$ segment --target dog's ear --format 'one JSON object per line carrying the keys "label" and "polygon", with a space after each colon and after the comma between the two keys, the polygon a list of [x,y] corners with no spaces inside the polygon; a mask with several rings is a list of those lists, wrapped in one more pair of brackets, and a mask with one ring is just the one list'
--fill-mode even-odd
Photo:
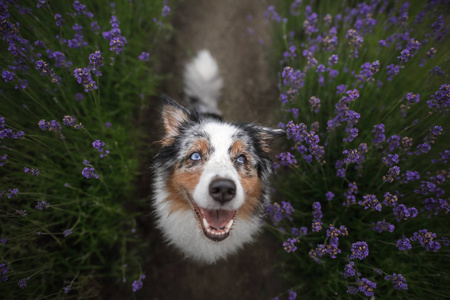
{"label": "dog's ear", "polygon": [[162,117],[165,131],[165,135],[162,141],[162,145],[168,145],[173,143],[174,137],[180,134],[180,129],[181,125],[189,120],[189,111],[166,95],[163,94],[161,97],[162,103]]}
{"label": "dog's ear", "polygon": [[282,137],[286,135],[285,131],[281,129],[275,129],[267,127],[257,126],[258,132],[258,136],[262,150],[267,153],[270,153],[270,143],[276,139],[280,137]]}

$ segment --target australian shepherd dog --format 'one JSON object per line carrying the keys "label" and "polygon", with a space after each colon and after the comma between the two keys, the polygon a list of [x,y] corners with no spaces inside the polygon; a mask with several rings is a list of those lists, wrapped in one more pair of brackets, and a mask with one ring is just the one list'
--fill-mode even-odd
{"label": "australian shepherd dog", "polygon": [[268,128],[249,123],[231,123],[223,121],[218,105],[222,83],[217,64],[208,51],[203,50],[186,66],[184,74],[184,89],[186,108],[166,96],[162,97],[162,115],[164,130],[160,151],[154,159],[153,168],[155,180],[153,186],[154,192],[153,207],[156,214],[157,224],[166,240],[182,252],[185,256],[204,263],[213,263],[235,252],[245,244],[253,240],[262,227],[264,206],[269,200],[269,176],[272,172],[272,162],[269,156],[269,143],[277,137],[285,133],[281,130]]}

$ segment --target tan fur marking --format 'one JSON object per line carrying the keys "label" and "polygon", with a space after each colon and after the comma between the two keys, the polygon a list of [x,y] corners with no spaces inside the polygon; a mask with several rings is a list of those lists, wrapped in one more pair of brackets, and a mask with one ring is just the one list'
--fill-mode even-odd
{"label": "tan fur marking", "polygon": [[191,209],[190,201],[186,193],[187,191],[191,196],[199,180],[202,172],[190,172],[182,169],[179,169],[177,164],[174,172],[168,180],[167,190],[169,195],[166,200],[170,202],[171,208],[171,213],[178,211],[185,211]]}
{"label": "tan fur marking", "polygon": [[[200,179],[202,172],[202,165],[190,168],[180,167],[180,163],[174,167],[174,171],[168,180],[168,184],[167,188],[169,196],[166,200],[171,202],[171,214],[175,211],[185,211],[191,209],[190,201],[186,193],[187,192],[192,195]],[[206,159],[206,154],[209,150],[209,143],[204,139],[197,139],[188,153],[195,151],[201,152]]]}
{"label": "tan fur marking", "polygon": [[191,151],[198,151],[205,155],[209,152],[209,143],[204,139],[198,139],[194,144],[192,148],[193,150]]}
{"label": "tan fur marking", "polygon": [[246,152],[246,147],[245,143],[241,140],[236,140],[233,144],[231,150],[230,156],[233,158],[237,157],[238,154],[242,154],[242,153]]}
{"label": "tan fur marking", "polygon": [[258,206],[260,202],[262,184],[260,179],[257,175],[255,170],[253,170],[254,173],[252,177],[245,177],[241,176],[241,183],[243,187],[245,195],[245,200],[244,205],[240,208],[238,212],[238,216],[243,219],[246,220],[250,219],[255,213]]}
{"label": "tan fur marking", "polygon": [[[250,170],[242,170],[239,174],[241,183],[244,190],[245,196],[245,201],[243,205],[238,212],[238,216],[243,219],[246,220],[250,219],[255,213],[258,206],[260,202],[262,184],[260,179],[257,175],[257,171],[250,166]],[[245,154],[248,160],[251,165],[251,156],[246,152],[247,148],[245,143],[241,140],[236,140],[232,146],[230,154],[231,158],[235,158],[241,154]]]}

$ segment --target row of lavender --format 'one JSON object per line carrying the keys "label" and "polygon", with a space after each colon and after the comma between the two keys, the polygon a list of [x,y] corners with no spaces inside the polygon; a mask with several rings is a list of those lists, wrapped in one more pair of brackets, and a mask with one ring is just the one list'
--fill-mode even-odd
{"label": "row of lavender", "polygon": [[281,128],[285,129],[290,150],[279,154],[273,166],[279,177],[278,191],[286,197],[266,207],[271,229],[281,237],[288,264],[283,275],[292,287],[287,293],[287,298],[295,299],[297,294],[311,298],[382,297],[392,296],[401,299],[445,298],[449,275],[444,266],[449,247],[449,201],[446,191],[450,177],[448,141],[450,94],[448,79],[450,43],[448,37],[448,1],[428,1],[424,3],[372,0],[352,7],[341,1],[304,2],[296,0],[286,2],[279,8],[269,6],[265,16],[274,23],[279,44],[283,45],[280,76]]}
{"label": "row of lavender", "polygon": [[0,0],[1,69],[0,106],[0,286],[2,299],[85,298],[98,296],[106,279],[120,282],[131,292],[138,290],[145,276],[140,273],[142,258],[137,251],[147,244],[137,238],[135,214],[124,209],[124,204],[142,207],[146,203],[134,197],[134,184],[139,170],[138,159],[139,152],[138,133],[134,127],[137,108],[145,106],[145,98],[155,93],[156,77],[151,68],[151,53],[157,36],[164,32],[170,8],[164,0],[147,5],[144,1],[130,0],[93,2],[32,0],[26,1]]}

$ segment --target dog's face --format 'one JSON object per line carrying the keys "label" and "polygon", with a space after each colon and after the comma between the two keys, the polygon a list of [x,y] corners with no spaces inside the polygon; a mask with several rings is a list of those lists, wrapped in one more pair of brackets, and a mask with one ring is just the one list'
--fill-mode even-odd
{"label": "dog's face", "polygon": [[213,241],[224,241],[229,237],[235,222],[248,220],[261,213],[264,197],[268,192],[268,177],[271,172],[272,164],[268,156],[268,142],[278,135],[284,134],[281,130],[275,130],[250,124],[233,124],[227,123],[217,118],[189,111],[172,100],[166,98],[162,114],[164,123],[165,135],[161,142],[162,147],[160,152],[155,159],[155,171],[160,173],[158,178],[163,178],[165,186],[165,200],[169,205],[171,213],[182,211],[191,212],[196,219],[204,237]]}

